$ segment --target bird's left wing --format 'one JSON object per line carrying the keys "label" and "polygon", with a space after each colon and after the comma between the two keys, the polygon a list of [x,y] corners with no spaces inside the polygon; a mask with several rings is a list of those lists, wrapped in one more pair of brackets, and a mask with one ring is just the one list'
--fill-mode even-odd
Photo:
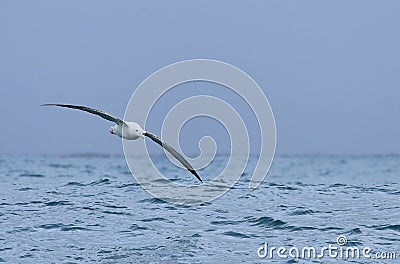
{"label": "bird's left wing", "polygon": [[160,145],[165,149],[183,165],[201,182],[203,182],[202,180],[197,173],[186,159],[178,152],[172,147],[162,140],[157,136],[151,133],[147,132],[145,132],[144,135],[148,137]]}
{"label": "bird's left wing", "polygon": [[117,124],[118,125],[124,124],[124,121],[105,112],[100,110],[84,106],[73,105],[65,104],[44,104],[41,106],[56,106],[68,108],[75,109],[91,113],[99,116],[105,119],[113,122]]}

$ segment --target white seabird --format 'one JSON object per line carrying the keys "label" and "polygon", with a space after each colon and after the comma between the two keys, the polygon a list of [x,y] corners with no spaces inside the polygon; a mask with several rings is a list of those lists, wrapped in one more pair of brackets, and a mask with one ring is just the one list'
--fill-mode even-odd
{"label": "white seabird", "polygon": [[114,122],[116,125],[112,126],[109,131],[112,134],[114,134],[124,139],[131,140],[135,140],[139,138],[143,138],[146,136],[161,146],[165,149],[184,166],[201,182],[203,182],[197,173],[185,158],[178,152],[172,147],[162,140],[157,136],[151,133],[146,131],[138,124],[134,122],[130,122],[122,120],[111,115],[103,111],[92,108],[81,106],[65,104],[44,104],[41,106],[56,106],[68,108],[81,110],[87,112],[97,115],[107,120]]}

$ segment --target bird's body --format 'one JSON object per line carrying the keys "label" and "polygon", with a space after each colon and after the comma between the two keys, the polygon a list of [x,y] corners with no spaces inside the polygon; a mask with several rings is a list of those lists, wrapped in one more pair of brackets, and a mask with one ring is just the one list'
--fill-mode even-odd
{"label": "bird's body", "polygon": [[157,136],[151,133],[144,130],[138,123],[134,122],[128,122],[113,116],[103,111],[91,108],[85,106],[81,106],[65,104],[45,104],[41,106],[56,106],[68,108],[75,109],[91,113],[99,116],[116,124],[110,128],[109,132],[127,140],[135,140],[140,138],[144,138],[145,136],[149,138],[164,148],[192,173],[198,180],[202,182],[202,181],[198,174],[184,157],[172,147],[162,140]]}
{"label": "bird's body", "polygon": [[111,127],[109,131],[112,134],[114,134],[124,139],[131,140],[135,140],[139,138],[143,138],[144,137],[143,133],[145,132],[138,123],[134,122],[126,122],[125,120],[125,122],[121,124],[117,124]]}

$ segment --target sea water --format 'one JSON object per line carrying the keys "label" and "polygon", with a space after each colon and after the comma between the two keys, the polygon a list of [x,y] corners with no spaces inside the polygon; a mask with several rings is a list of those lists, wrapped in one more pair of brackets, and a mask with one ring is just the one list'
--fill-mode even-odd
{"label": "sea water", "polygon": [[[248,190],[251,172],[245,173],[231,190],[221,197],[210,202],[193,206],[186,206],[170,204],[148,194],[135,180],[128,168],[123,156],[81,155],[66,156],[0,156],[0,262],[17,263],[232,263],[377,263],[379,257],[389,258],[380,263],[400,263],[400,156],[280,156],[276,157],[269,173],[257,190]],[[196,183],[194,177],[189,173],[172,165],[167,159],[158,159],[157,163],[160,170],[173,179],[185,183]],[[207,169],[199,172],[205,181],[213,178],[213,166],[220,167],[228,157],[215,160]],[[353,250],[360,249],[361,256],[345,256],[346,251],[350,246]],[[314,247],[317,255],[309,254],[301,255],[303,248]],[[332,252],[321,250],[325,247],[337,247]],[[364,248],[370,249],[368,256],[361,255]]]}

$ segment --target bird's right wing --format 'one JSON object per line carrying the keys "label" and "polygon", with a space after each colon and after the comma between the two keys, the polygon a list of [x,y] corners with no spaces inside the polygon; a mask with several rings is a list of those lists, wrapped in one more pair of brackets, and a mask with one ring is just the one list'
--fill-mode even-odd
{"label": "bird's right wing", "polygon": [[165,149],[175,158],[191,172],[200,182],[204,182],[202,180],[197,173],[186,159],[178,152],[171,146],[162,140],[157,136],[151,133],[147,132],[145,132],[144,135],[148,137],[160,145]]}
{"label": "bird's right wing", "polygon": [[63,104],[44,104],[41,106],[56,106],[68,108],[75,109],[87,112],[93,114],[97,115],[105,119],[113,122],[117,124],[118,125],[124,124],[124,121],[105,112],[100,110],[88,107],[75,105]]}

